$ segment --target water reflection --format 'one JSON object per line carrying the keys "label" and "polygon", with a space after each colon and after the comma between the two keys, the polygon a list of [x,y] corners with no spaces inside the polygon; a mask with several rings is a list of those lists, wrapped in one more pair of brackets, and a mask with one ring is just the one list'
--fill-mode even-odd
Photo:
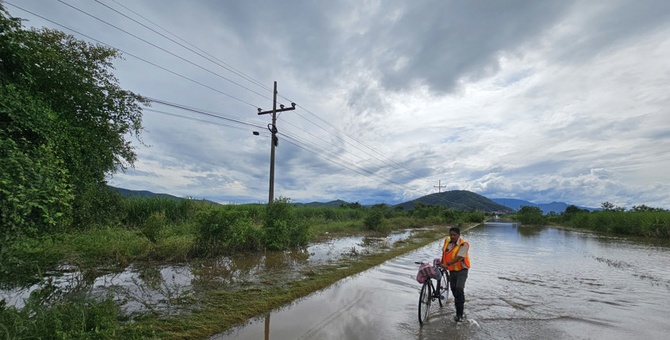
{"label": "water reflection", "polygon": [[164,315],[170,315],[189,311],[201,292],[205,292],[209,289],[224,287],[234,289],[252,283],[260,287],[270,287],[281,281],[302,279],[311,274],[310,268],[361,254],[376,252],[390,247],[396,242],[409,238],[414,231],[409,230],[390,234],[385,237],[339,237],[311,244],[306,247],[289,251],[271,251],[220,257],[211,259],[197,260],[187,263],[167,266],[148,263],[136,263],[119,272],[113,272],[96,269],[81,272],[76,266],[64,265],[44,274],[44,282],[26,287],[17,287],[0,291],[0,299],[5,300],[7,305],[22,308],[32,292],[44,288],[47,283],[52,287],[63,293],[78,291],[94,297],[105,297],[110,294],[126,313],[138,313],[151,312]]}
{"label": "water reflection", "polygon": [[540,235],[544,229],[546,227],[542,226],[532,226],[516,225],[516,228],[518,232],[521,236],[528,237],[536,237]]}
{"label": "water reflection", "polygon": [[473,266],[466,287],[466,308],[467,322],[460,324],[453,323],[453,307],[449,302],[443,309],[433,308],[426,326],[420,327],[417,318],[418,284],[414,279],[417,259],[430,258],[439,253],[442,240],[378,266],[272,313],[272,325],[259,319],[225,334],[216,335],[213,339],[257,339],[264,335],[266,339],[337,339],[350,338],[399,339],[496,339],[503,338],[526,339],[625,339],[633,338],[666,339],[670,331],[670,308],[667,303],[670,292],[670,242],[652,243],[549,227],[524,227],[508,223],[488,223],[463,233],[470,243]]}

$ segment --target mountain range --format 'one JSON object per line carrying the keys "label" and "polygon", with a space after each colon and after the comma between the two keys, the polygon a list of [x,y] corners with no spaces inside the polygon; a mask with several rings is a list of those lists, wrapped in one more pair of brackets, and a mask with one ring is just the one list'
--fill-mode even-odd
{"label": "mountain range", "polygon": [[[491,200],[495,202],[516,210],[518,210],[523,206],[531,206],[540,208],[544,214],[554,213],[559,214],[565,211],[569,204],[563,202],[559,202],[543,203],[538,204],[524,200],[519,199],[501,198],[492,198]],[[585,209],[591,211],[597,210],[599,209],[577,206],[581,209]]]}
{"label": "mountain range", "polygon": [[[443,205],[454,209],[468,211],[474,210],[487,212],[508,213],[513,213],[518,210],[523,206],[530,206],[539,207],[545,215],[552,212],[560,214],[570,205],[563,202],[556,202],[537,204],[526,200],[503,198],[496,198],[490,199],[484,196],[465,190],[453,190],[426,195],[413,200],[395,205],[407,210],[412,208],[419,203],[427,205]],[[116,190],[122,195],[126,197],[134,196],[147,197],[159,197],[181,199],[180,197],[162,193],[155,193],[144,190],[133,190],[111,187]],[[296,203],[296,205],[307,206],[319,206],[336,207],[350,203],[339,199],[334,201],[324,202]],[[592,211],[598,209],[581,207],[581,209],[587,209]]]}

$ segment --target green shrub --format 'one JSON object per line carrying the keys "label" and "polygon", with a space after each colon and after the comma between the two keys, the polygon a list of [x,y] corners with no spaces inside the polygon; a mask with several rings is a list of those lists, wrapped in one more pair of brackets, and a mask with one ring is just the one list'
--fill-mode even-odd
{"label": "green shrub", "polygon": [[124,209],[122,223],[128,227],[141,227],[150,217],[154,213],[163,213],[165,217],[166,223],[179,223],[188,221],[193,219],[198,211],[209,208],[210,203],[188,199],[178,199],[166,197],[130,197],[125,199],[123,203]]}
{"label": "green shrub", "polygon": [[214,207],[200,212],[195,219],[198,226],[198,233],[195,244],[195,253],[199,255],[212,255],[222,253],[230,253],[235,251],[258,250],[260,238],[256,229],[252,225],[251,221],[247,216],[246,211],[239,209],[230,209],[223,207]]}
{"label": "green shrub", "polygon": [[534,225],[540,225],[546,223],[545,218],[542,213],[542,211],[539,207],[529,206],[522,206],[516,215],[517,220],[523,224]]}
{"label": "green shrub", "polygon": [[367,230],[372,230],[377,231],[381,229],[382,223],[387,210],[385,205],[382,204],[378,204],[373,206],[369,209],[365,218],[364,219],[364,224]]}
{"label": "green shrub", "polygon": [[151,242],[155,244],[157,240],[158,235],[167,223],[165,211],[161,211],[157,212],[152,212],[148,219],[144,223],[141,229],[141,231]]}
{"label": "green shrub", "polygon": [[[102,301],[96,301],[91,299],[59,301],[49,304],[34,298],[35,293],[24,308],[20,309],[4,306],[4,303],[0,303],[0,333],[4,339],[103,339],[122,338],[120,332],[122,328],[121,323],[118,321],[120,314],[111,297]],[[130,331],[126,331],[123,338],[138,338]]]}
{"label": "green shrub", "polygon": [[263,226],[263,242],[268,249],[273,250],[282,250],[297,246],[306,245],[309,237],[309,227],[305,220],[297,218],[296,208],[290,204],[290,199],[286,198],[279,198],[272,203],[267,205]]}

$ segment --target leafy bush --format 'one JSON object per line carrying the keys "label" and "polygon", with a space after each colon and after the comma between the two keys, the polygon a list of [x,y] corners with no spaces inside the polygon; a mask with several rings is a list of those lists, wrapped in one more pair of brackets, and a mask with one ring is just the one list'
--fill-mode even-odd
{"label": "leafy bush", "polygon": [[153,243],[155,244],[157,240],[157,237],[162,228],[165,226],[167,221],[165,215],[164,210],[159,212],[153,212],[149,217],[144,223],[141,229],[142,233]]}
{"label": "leafy bush", "polygon": [[523,224],[538,225],[544,224],[546,222],[541,209],[539,207],[529,206],[522,206],[516,215],[517,220]]}
{"label": "leafy bush", "polygon": [[260,238],[256,229],[252,227],[251,221],[247,216],[245,211],[238,209],[228,209],[216,207],[199,212],[196,218],[196,222],[198,226],[198,233],[194,250],[197,255],[212,255],[222,253],[229,253],[234,251],[251,250],[255,250],[259,248],[259,242]]}
{"label": "leafy bush", "polygon": [[265,207],[267,208],[263,226],[263,240],[266,247],[271,250],[282,250],[297,246],[301,246],[307,244],[309,236],[309,225],[303,220],[298,218],[295,210],[296,208],[290,204],[290,199],[286,198],[280,198]]}
{"label": "leafy bush", "polygon": [[670,237],[670,212],[659,209],[634,210],[625,212],[620,210],[612,209],[601,211],[591,212],[586,211],[570,213],[564,213],[562,217],[563,222],[573,227],[593,230],[603,232],[607,232],[624,235],[636,235],[650,237]]}
{"label": "leafy bush", "polygon": [[485,221],[486,215],[482,212],[470,212],[466,214],[466,218],[465,222],[474,223],[480,223]]}
{"label": "leafy bush", "polygon": [[[49,304],[34,298],[42,292],[36,292],[39,294],[33,294],[24,308],[20,309],[4,306],[4,302],[0,302],[0,333],[7,339],[104,339],[119,338],[122,325],[118,321],[120,314],[112,298],[101,301],[96,301],[91,299],[81,300],[62,300]],[[138,336],[132,334],[133,331],[127,330],[123,337],[128,338],[135,338]]]}
{"label": "leafy bush", "polygon": [[387,211],[386,205],[381,204],[377,204],[372,206],[369,210],[365,218],[364,219],[364,223],[365,227],[369,230],[373,230],[377,231],[381,229],[383,219]]}
{"label": "leafy bush", "polygon": [[131,227],[142,226],[152,214],[161,212],[165,215],[166,223],[176,223],[185,222],[193,219],[198,211],[208,208],[210,204],[205,202],[188,199],[179,199],[163,197],[131,197],[124,199],[124,209],[122,224]]}

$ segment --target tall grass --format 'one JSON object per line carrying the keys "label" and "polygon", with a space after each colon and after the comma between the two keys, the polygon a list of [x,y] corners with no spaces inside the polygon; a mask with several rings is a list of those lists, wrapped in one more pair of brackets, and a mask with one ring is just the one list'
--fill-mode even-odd
{"label": "tall grass", "polygon": [[594,212],[581,212],[563,215],[553,218],[552,222],[566,224],[572,227],[622,235],[635,235],[647,237],[670,238],[670,212],[664,211],[629,211],[625,212],[621,211],[598,211]]}
{"label": "tall grass", "polygon": [[[161,198],[126,198],[123,202],[118,218],[106,225],[51,235],[43,238],[24,238],[3,249],[12,254],[14,262],[2,263],[3,277],[13,277],[20,272],[37,272],[58,263],[75,263],[84,271],[102,265],[125,266],[130,263],[143,260],[184,261],[197,257],[265,250],[279,250],[306,245],[314,238],[329,232],[348,233],[379,233],[403,228],[466,222],[481,222],[485,218],[483,213],[455,211],[443,208],[426,208],[420,213],[395,209],[383,204],[370,207],[355,205],[340,207],[303,207],[292,205],[289,199],[281,198],[268,205],[217,205],[202,201]],[[0,338],[86,339],[93,338],[131,338],[150,337],[154,334],[143,334],[131,324],[124,322],[112,300],[95,301],[68,297],[49,301],[37,298],[32,299],[25,308],[17,309],[0,305]]]}
{"label": "tall grass", "polygon": [[33,292],[26,305],[20,309],[5,306],[4,302],[0,302],[0,338],[6,339],[140,339],[152,334],[143,334],[140,328],[129,327],[120,321],[122,316],[117,306],[111,298],[100,301],[89,299],[70,298],[53,301],[43,301],[48,294],[43,290]]}
{"label": "tall grass", "polygon": [[179,199],[159,197],[130,197],[124,199],[123,210],[124,215],[121,221],[123,225],[130,228],[143,226],[146,221],[154,214],[159,213],[164,214],[165,221],[169,223],[178,223],[191,220],[199,210],[205,209],[213,203],[188,199]]}

